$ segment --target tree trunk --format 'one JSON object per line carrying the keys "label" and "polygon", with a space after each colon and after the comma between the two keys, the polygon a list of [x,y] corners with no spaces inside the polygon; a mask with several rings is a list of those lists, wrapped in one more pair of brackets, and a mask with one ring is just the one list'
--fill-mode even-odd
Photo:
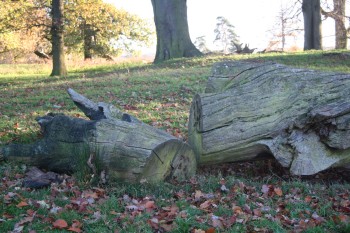
{"label": "tree trunk", "polygon": [[189,57],[198,56],[202,54],[194,45],[191,40],[189,35],[189,31],[187,19],[187,9],[186,0],[152,0],[153,9],[154,13],[154,19],[156,27],[157,39],[157,47],[156,56],[154,62],[161,62],[172,58]]}
{"label": "tree trunk", "polygon": [[24,159],[34,165],[54,171],[63,172],[72,172],[83,171],[92,168],[93,173],[97,175],[106,171],[111,179],[115,179],[135,182],[145,179],[149,182],[156,182],[168,179],[176,179],[180,180],[188,178],[195,174],[196,168],[196,159],[192,150],[187,144],[160,130],[143,123],[131,116],[106,103],[97,104],[69,89],[69,93],[76,104],[91,120],[69,117],[62,114],[52,114],[36,119],[41,127],[44,138],[32,144],[24,145],[13,144],[0,149],[0,155],[6,159]]}
{"label": "tree trunk", "polygon": [[91,54],[92,46],[92,38],[94,33],[89,24],[84,23],[83,25],[84,39],[84,60],[92,59],[92,52]]}
{"label": "tree trunk", "polygon": [[63,0],[52,0],[52,28],[51,26],[52,41],[53,67],[52,72],[50,76],[65,76],[67,73],[66,64],[65,66],[64,45],[64,40],[63,31],[64,25]]}
{"label": "tree trunk", "polygon": [[309,50],[313,49],[320,50],[322,49],[322,29],[321,15],[320,0],[303,0],[302,4],[302,8],[304,21],[304,50]]}
{"label": "tree trunk", "polygon": [[336,10],[336,15],[338,15],[339,16],[334,19],[335,21],[335,28],[336,40],[336,44],[335,48],[338,49],[347,49],[347,30],[345,24],[345,0],[334,0],[334,6]]}
{"label": "tree trunk", "polygon": [[336,36],[335,43],[335,49],[347,49],[347,29],[345,23],[345,18],[346,20],[345,13],[346,0],[333,0],[333,4],[334,8],[332,12],[327,12],[322,9],[322,13],[324,16],[333,18],[335,22],[335,38]]}
{"label": "tree trunk", "polygon": [[212,164],[226,162],[242,161],[271,156],[275,157],[284,167],[288,167],[293,174],[302,175],[311,175],[331,167],[350,165],[350,102],[347,98],[350,94],[350,75],[297,69],[278,64],[268,63],[225,62],[216,64],[213,68],[213,73],[208,82],[206,94],[196,95],[191,106],[189,128],[189,142],[196,154],[199,164]]}

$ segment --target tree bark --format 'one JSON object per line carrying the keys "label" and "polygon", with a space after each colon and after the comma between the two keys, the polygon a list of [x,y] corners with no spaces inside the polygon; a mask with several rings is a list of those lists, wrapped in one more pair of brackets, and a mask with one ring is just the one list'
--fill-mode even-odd
{"label": "tree bark", "polygon": [[302,8],[304,21],[304,50],[309,50],[313,49],[320,50],[322,49],[322,27],[321,15],[320,0],[303,0],[302,4]]}
{"label": "tree bark", "polygon": [[274,157],[285,167],[289,168],[292,173],[298,175],[311,175],[331,167],[345,166],[350,164],[350,102],[347,98],[350,94],[350,75],[291,68],[283,65],[267,63],[231,62],[217,63],[213,68],[213,73],[208,82],[206,93],[196,95],[191,106],[189,128],[189,143],[193,148],[197,157],[199,164],[210,164],[249,160],[261,157]]}
{"label": "tree bark", "polygon": [[92,40],[94,33],[93,29],[91,29],[91,25],[85,23],[83,24],[84,42],[84,60],[92,59],[92,52],[91,54],[92,46]]}
{"label": "tree bark", "polygon": [[154,19],[156,27],[157,39],[157,45],[156,56],[154,61],[155,63],[164,61],[172,58],[189,57],[198,56],[202,54],[194,45],[191,40],[189,35],[189,31],[187,19],[187,9],[186,0],[152,0],[153,9],[154,15]]}
{"label": "tree bark", "polygon": [[52,0],[52,28],[51,26],[52,41],[53,67],[52,72],[50,76],[63,76],[67,75],[67,71],[65,63],[64,48],[64,31],[63,33],[64,25],[64,5],[63,0]]}
{"label": "tree bark", "polygon": [[335,43],[335,49],[347,49],[347,39],[348,41],[347,34],[347,29],[345,23],[345,8],[346,0],[333,0],[333,4],[334,8],[332,12],[327,12],[322,9],[322,14],[327,17],[331,17],[335,22],[335,38],[336,36]]}
{"label": "tree bark", "polygon": [[180,180],[187,179],[196,173],[196,158],[191,148],[185,143],[159,129],[154,128],[119,110],[112,105],[104,103],[95,103],[69,88],[69,94],[75,103],[91,120],[69,117],[62,114],[52,114],[36,119],[41,127],[44,138],[32,144],[22,145],[13,144],[0,148],[0,157],[7,159],[19,159],[24,160],[31,164],[57,172],[66,172],[89,171],[89,166],[97,176],[102,172],[107,172],[108,176],[113,179],[135,182],[145,179],[149,182],[156,182],[168,179],[176,179]]}

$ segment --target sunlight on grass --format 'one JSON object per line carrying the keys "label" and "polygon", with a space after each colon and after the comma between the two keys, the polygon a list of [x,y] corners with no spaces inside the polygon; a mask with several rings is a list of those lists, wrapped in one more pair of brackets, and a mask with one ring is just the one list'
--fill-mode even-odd
{"label": "sunlight on grass", "polygon": [[2,121],[0,125],[0,141],[4,143],[12,140],[27,141],[36,137],[38,128],[34,120],[37,115],[52,111],[65,113],[69,115],[80,114],[66,93],[66,88],[71,87],[95,101],[102,101],[113,104],[138,117],[143,121],[186,139],[188,112],[192,97],[196,93],[203,92],[213,63],[225,60],[239,60],[243,59],[252,60],[271,61],[301,67],[331,71],[350,72],[349,59],[344,59],[339,51],[310,51],[308,52],[237,55],[223,56],[209,56],[205,57],[176,59],[155,65],[148,64],[143,61],[106,62],[98,65],[94,62],[74,62],[68,65],[71,71],[67,77],[48,77],[52,64],[18,64],[10,65],[4,64],[0,65],[0,84],[1,90],[0,117]]}
{"label": "sunlight on grass", "polygon": [[[338,214],[342,210],[346,211],[350,185],[341,183],[320,181],[315,184],[303,180],[299,177],[286,178],[275,173],[257,174],[256,168],[266,168],[266,164],[257,162],[251,165],[228,165],[224,167],[202,168],[195,178],[182,183],[135,184],[123,183],[113,183],[99,188],[103,195],[95,197],[96,188],[86,186],[86,184],[74,182],[40,190],[29,190],[21,187],[21,182],[26,166],[13,163],[5,163],[0,165],[0,174],[3,178],[0,184],[0,198],[10,203],[0,203],[0,227],[4,232],[13,231],[15,224],[35,210],[36,218],[24,227],[25,231],[34,230],[38,232],[62,232],[53,228],[51,222],[60,218],[65,219],[70,226],[78,219],[84,232],[154,232],[152,225],[162,218],[167,219],[158,222],[158,227],[172,227],[171,232],[192,232],[201,230],[211,232],[214,226],[221,232],[287,232],[300,225],[312,223],[304,232],[347,232],[349,225],[340,223],[348,213]],[[70,74],[66,77],[49,77],[51,70],[51,64],[0,65],[0,146],[9,143],[28,143],[40,138],[40,129],[34,118],[52,112],[61,113],[76,117],[84,117],[82,112],[72,103],[66,91],[69,86],[93,101],[110,103],[148,124],[161,129],[186,141],[189,110],[193,96],[204,91],[213,63],[226,60],[238,60],[271,61],[299,67],[329,71],[350,72],[350,61],[339,54],[343,51],[310,51],[284,54],[279,53],[204,57],[176,59],[155,65],[140,61],[97,64],[93,62],[68,64]],[[281,197],[273,192],[265,195],[261,191],[263,185],[271,185],[281,190]],[[148,200],[154,201],[155,209],[132,211]],[[15,206],[24,199],[31,204],[22,208]],[[44,201],[50,204],[49,208],[40,207],[36,201]],[[316,222],[314,213],[325,219],[325,222]],[[50,213],[54,207],[62,207],[62,212]],[[90,193],[90,199],[81,194],[87,189]],[[228,190],[223,191],[221,187],[223,180]],[[218,223],[231,227],[224,230]],[[239,172],[241,166],[246,170]],[[11,198],[12,193],[19,194]],[[308,222],[300,222],[306,218]]]}

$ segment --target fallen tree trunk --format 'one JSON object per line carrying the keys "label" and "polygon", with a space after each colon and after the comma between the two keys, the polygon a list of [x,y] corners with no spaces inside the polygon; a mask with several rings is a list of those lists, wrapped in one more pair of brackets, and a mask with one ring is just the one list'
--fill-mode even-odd
{"label": "fallen tree trunk", "polygon": [[200,164],[209,164],[249,160],[261,157],[274,156],[284,167],[288,167],[293,174],[302,175],[311,175],[331,167],[350,166],[350,74],[344,74],[298,69],[271,63],[247,62],[223,62],[214,65],[212,75],[209,79],[205,94],[199,94],[195,96],[191,106],[189,128],[189,143],[193,148]]}
{"label": "fallen tree trunk", "polygon": [[196,168],[196,159],[191,148],[185,143],[159,129],[154,128],[119,110],[112,105],[104,103],[95,103],[70,89],[68,91],[73,101],[91,120],[73,118],[60,114],[52,114],[36,119],[41,127],[44,138],[32,144],[24,145],[11,144],[0,149],[0,154],[6,159],[25,159],[31,164],[54,171],[65,172],[73,172],[91,169],[94,174],[99,175],[101,171],[108,174],[110,178],[131,181],[138,181],[145,179],[150,182],[155,182],[168,179],[185,179],[195,174]]}

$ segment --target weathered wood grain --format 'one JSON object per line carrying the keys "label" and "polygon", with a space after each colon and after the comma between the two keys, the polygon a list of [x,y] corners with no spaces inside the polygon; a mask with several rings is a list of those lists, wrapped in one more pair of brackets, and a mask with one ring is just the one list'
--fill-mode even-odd
{"label": "weathered wood grain", "polygon": [[51,114],[37,119],[43,133],[43,139],[31,144],[23,145],[11,144],[0,149],[0,157],[7,159],[16,159],[25,160],[29,163],[49,170],[63,172],[74,172],[88,169],[88,163],[99,171],[107,172],[111,179],[115,179],[136,182],[144,179],[150,182],[156,182],[168,179],[175,179],[182,180],[190,177],[195,174],[197,165],[195,156],[192,150],[186,143],[163,131],[150,126],[123,112],[108,103],[95,103],[69,88],[68,92],[73,100],[91,120],[69,117],[62,114]]}
{"label": "weathered wood grain", "polygon": [[193,101],[190,113],[189,134],[189,143],[194,149],[200,164],[208,164],[248,160],[262,156],[273,156],[285,167],[289,167],[292,173],[300,175],[311,175],[330,167],[345,166],[350,163],[350,75],[346,74],[299,69],[272,63],[250,62],[222,62],[214,65],[212,75],[209,79],[205,93],[196,95]]}

